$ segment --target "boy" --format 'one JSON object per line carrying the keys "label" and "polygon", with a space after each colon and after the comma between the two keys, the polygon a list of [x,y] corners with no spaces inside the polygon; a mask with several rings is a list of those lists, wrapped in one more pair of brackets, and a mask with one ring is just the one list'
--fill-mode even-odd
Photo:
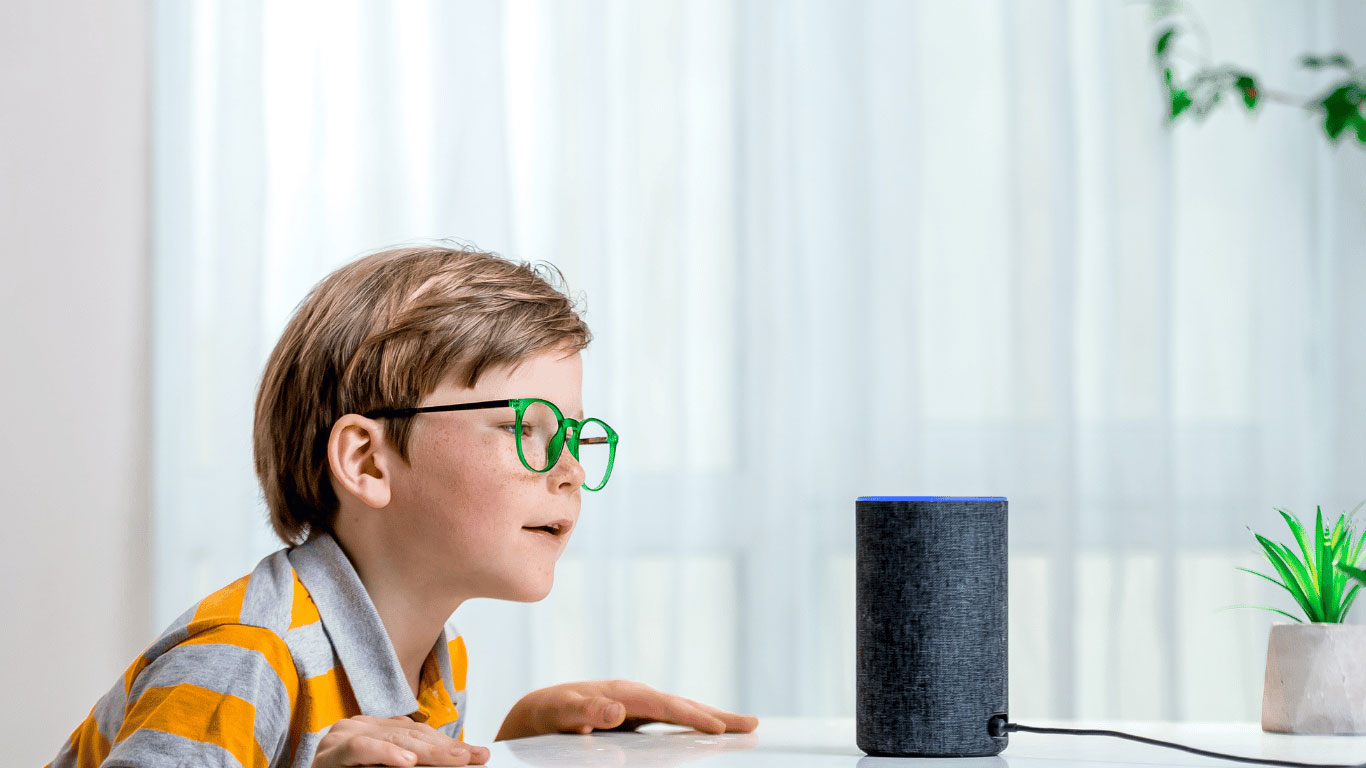
{"label": "boy", "polygon": [[[253,458],[274,529],[287,547],[263,559],[252,573],[207,597],[171,624],[99,701],[50,765],[217,766],[462,765],[487,761],[489,749],[464,743],[466,647],[449,618],[467,598],[488,597],[529,602],[544,598],[580,510],[580,490],[600,488],[611,468],[597,463],[587,479],[585,451],[615,451],[615,432],[581,413],[582,350],[592,336],[567,299],[535,270],[485,253],[436,246],[378,252],[344,266],[320,282],[298,307],[266,365],[256,403]],[[627,681],[614,680],[555,685],[528,694],[506,715],[497,740],[547,733],[629,729],[656,720],[713,732],[752,732],[758,721]]]}

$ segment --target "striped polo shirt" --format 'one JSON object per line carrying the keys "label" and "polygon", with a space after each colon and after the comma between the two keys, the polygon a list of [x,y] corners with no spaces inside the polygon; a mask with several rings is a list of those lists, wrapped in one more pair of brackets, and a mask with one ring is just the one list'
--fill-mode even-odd
{"label": "striped polo shirt", "polygon": [[263,559],[250,574],[213,593],[178,618],[144,651],[96,704],[49,766],[53,768],[96,766],[215,766],[256,768],[311,765],[318,743],[337,720],[363,714],[378,717],[407,716],[463,741],[467,663],[464,641],[448,621],[422,668],[418,696],[414,697],[380,618],[350,561],[332,536],[320,531],[299,547],[277,551]]}

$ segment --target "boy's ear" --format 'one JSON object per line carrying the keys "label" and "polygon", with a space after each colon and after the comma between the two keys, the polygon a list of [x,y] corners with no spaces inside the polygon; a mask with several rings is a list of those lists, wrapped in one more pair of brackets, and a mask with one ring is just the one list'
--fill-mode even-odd
{"label": "boy's ear", "polygon": [[346,414],[334,422],[327,445],[327,458],[333,476],[340,486],[371,508],[379,509],[387,506],[391,500],[390,477],[387,454],[381,450],[384,437],[381,422],[355,414]]}

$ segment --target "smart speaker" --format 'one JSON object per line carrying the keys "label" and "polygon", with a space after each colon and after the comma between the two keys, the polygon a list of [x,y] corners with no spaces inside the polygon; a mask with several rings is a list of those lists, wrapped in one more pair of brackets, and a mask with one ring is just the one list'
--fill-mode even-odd
{"label": "smart speaker", "polygon": [[993,717],[1007,718],[1007,500],[1002,497],[903,497],[869,496],[856,499],[856,743],[868,755],[916,757],[992,756],[1007,746],[1008,735],[992,736],[987,727]]}

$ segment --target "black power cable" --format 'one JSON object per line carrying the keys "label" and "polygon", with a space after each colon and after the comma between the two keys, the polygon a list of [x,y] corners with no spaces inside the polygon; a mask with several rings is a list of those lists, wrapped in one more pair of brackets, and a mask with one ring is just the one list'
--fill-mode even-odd
{"label": "black power cable", "polygon": [[1241,762],[1265,765],[1284,766],[1291,768],[1366,768],[1366,763],[1345,764],[1305,763],[1300,762],[1230,755],[1111,730],[1095,729],[1076,729],[1037,727],[1008,722],[1004,716],[993,714],[988,723],[988,733],[994,737],[1003,736],[1010,732],[1025,732],[1050,734],[1090,735],[1116,737],[1153,745],[1181,750],[1199,755]]}

